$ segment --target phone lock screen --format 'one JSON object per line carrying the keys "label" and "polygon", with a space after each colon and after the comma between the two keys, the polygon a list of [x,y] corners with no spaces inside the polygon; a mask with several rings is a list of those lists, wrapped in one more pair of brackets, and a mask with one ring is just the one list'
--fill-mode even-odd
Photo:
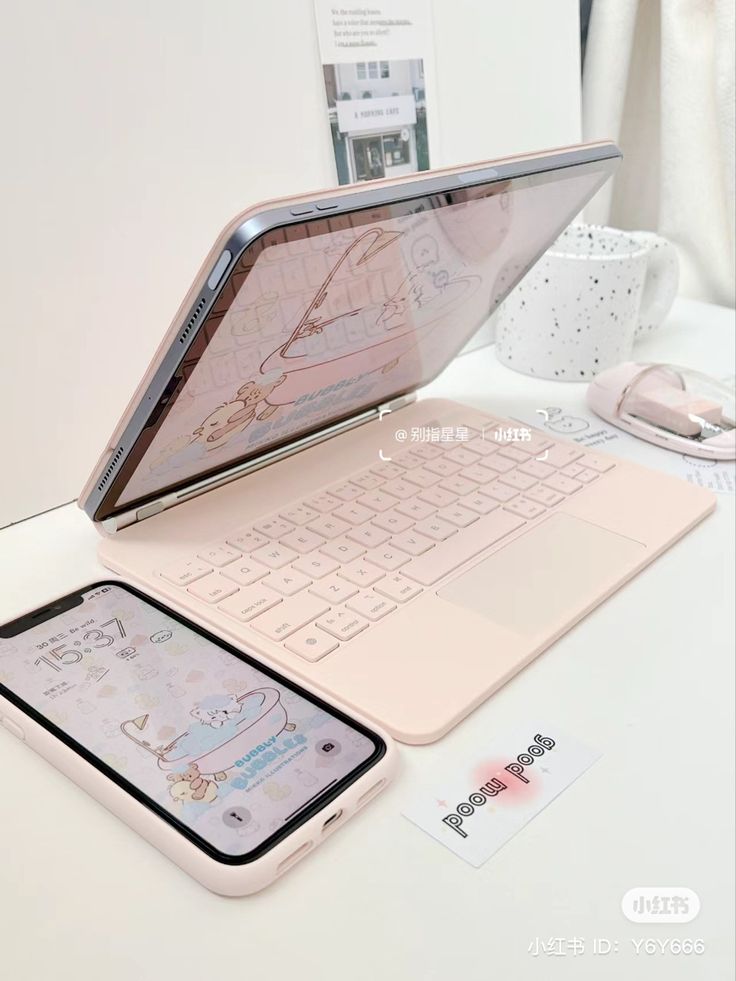
{"label": "phone lock screen", "polygon": [[251,857],[268,839],[281,837],[288,826],[308,814],[320,797],[330,796],[365,770],[383,751],[382,741],[337,712],[192,629],[176,617],[127,588],[112,583],[97,585],[62,603],[62,612],[26,628],[22,633],[0,640],[0,683],[41,717],[56,727],[135,789],[137,795],[172,817],[206,848],[232,860]]}

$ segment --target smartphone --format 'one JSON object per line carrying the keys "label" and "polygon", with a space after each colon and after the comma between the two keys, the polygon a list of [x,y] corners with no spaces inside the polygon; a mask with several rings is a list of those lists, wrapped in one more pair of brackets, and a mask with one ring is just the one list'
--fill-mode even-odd
{"label": "smartphone", "polygon": [[112,580],[92,584],[0,627],[0,720],[5,728],[28,744],[208,888],[223,895],[245,895],[263,888],[315,847],[385,786],[395,767],[396,751],[387,737],[124,583]]}

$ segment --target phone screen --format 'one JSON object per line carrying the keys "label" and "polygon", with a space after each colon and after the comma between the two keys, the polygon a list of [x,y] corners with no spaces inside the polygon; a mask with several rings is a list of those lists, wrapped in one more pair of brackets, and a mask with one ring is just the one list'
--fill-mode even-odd
{"label": "phone screen", "polygon": [[5,627],[0,638],[0,690],[70,737],[96,765],[109,769],[127,789],[188,833],[198,844],[228,860],[251,860],[338,793],[384,753],[385,746],[379,737],[220,642],[196,631],[171,612],[124,586],[106,582],[61,601],[62,612],[35,624],[32,616],[23,618],[24,631],[10,637]]}

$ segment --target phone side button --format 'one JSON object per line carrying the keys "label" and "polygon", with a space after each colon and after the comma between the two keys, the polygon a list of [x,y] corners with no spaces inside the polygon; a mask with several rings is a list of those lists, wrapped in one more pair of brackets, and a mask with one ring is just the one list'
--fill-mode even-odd
{"label": "phone side button", "polygon": [[0,719],[0,723],[9,733],[22,741],[25,741],[25,734],[23,730],[19,725],[8,718],[4,717]]}

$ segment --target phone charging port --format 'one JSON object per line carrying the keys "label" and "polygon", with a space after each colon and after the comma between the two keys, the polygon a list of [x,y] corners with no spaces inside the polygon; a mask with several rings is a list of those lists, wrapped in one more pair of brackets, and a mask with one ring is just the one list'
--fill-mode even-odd
{"label": "phone charging port", "polygon": [[323,832],[330,826],[336,822],[340,818],[342,814],[342,810],[339,810],[326,819],[323,825]]}

